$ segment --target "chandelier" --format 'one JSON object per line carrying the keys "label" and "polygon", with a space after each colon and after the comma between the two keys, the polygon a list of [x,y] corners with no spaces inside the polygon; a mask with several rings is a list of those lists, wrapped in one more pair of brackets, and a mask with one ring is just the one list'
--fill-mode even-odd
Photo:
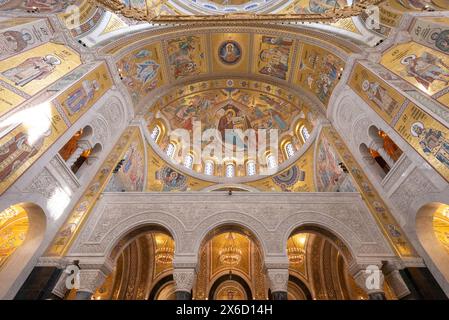
{"label": "chandelier", "polygon": [[249,21],[272,23],[283,22],[283,23],[314,22],[333,23],[341,19],[349,18],[354,16],[358,16],[367,10],[370,6],[377,5],[385,0],[354,0],[351,6],[337,7],[337,0],[335,7],[322,13],[302,13],[266,14],[259,14],[251,12],[240,12],[221,14],[179,15],[167,15],[161,14],[162,8],[169,0],[146,0],[144,4],[138,7],[133,7],[131,3],[123,0],[89,0],[92,2],[116,13],[135,20],[157,23],[166,23],[183,24],[195,22],[203,24],[214,24],[222,22],[233,23],[246,23]]}
{"label": "chandelier", "polygon": [[165,240],[162,246],[161,247],[157,247],[155,251],[155,259],[157,263],[166,264],[170,264],[173,262],[174,254],[174,248],[170,245],[169,244],[169,240]]}
{"label": "chandelier", "polygon": [[299,264],[303,262],[305,258],[305,251],[302,246],[295,243],[295,237],[290,238],[292,241],[292,245],[287,247],[287,252],[288,258],[290,262],[295,264]]}
{"label": "chandelier", "polygon": [[230,266],[234,266],[240,263],[240,262],[242,258],[242,251],[237,247],[234,235],[231,232],[227,235],[225,243],[222,249],[219,250],[219,260],[224,264]]}

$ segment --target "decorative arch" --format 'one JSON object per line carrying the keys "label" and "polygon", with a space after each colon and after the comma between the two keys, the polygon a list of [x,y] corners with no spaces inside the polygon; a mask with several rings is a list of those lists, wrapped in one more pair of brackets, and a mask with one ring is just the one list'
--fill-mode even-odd
{"label": "decorative arch", "polygon": [[[21,207],[26,213],[28,217],[29,225],[25,239],[21,245],[9,256],[7,260],[0,270],[0,283],[2,284],[0,287],[0,298],[11,298],[17,291],[33,268],[36,261],[40,254],[40,250],[47,231],[47,216],[41,207],[33,203],[26,202],[28,203],[18,203],[16,205]],[[18,279],[24,279],[21,281]]]}
{"label": "decorative arch", "polygon": [[192,251],[198,253],[199,253],[202,246],[216,234],[229,231],[236,231],[245,234],[259,246],[263,257],[262,258],[266,256],[268,247],[267,243],[261,240],[265,238],[260,235],[266,234],[268,231],[262,223],[247,215],[237,212],[218,212],[211,216],[210,216],[197,225],[197,226],[192,233],[198,236],[195,238]]}
{"label": "decorative arch", "polygon": [[[431,202],[420,207],[416,215],[416,236],[419,243],[422,247],[430,260],[425,255],[423,257],[430,269],[436,268],[441,275],[444,281],[439,281],[440,284],[446,292],[449,290],[449,252],[445,249],[440,241],[435,234],[433,222],[434,215],[440,206],[445,205],[449,205],[448,203],[435,202]],[[438,281],[438,276],[434,274]]]}

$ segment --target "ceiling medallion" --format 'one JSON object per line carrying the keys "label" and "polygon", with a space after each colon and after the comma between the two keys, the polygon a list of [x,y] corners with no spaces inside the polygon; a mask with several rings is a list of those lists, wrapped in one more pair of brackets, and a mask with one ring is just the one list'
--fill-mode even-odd
{"label": "ceiling medallion", "polygon": [[130,1],[126,6],[123,0],[89,0],[94,3],[126,17],[141,21],[146,21],[156,23],[174,23],[176,24],[197,22],[203,24],[229,23],[240,24],[244,24],[250,22],[258,22],[275,23],[281,21],[284,23],[289,23],[306,22],[311,23],[316,22],[333,23],[339,20],[355,16],[358,16],[371,6],[378,4],[385,0],[354,0],[353,4],[343,7],[335,7],[322,13],[266,14],[261,14],[246,12],[236,12],[223,14],[183,15],[166,15],[160,14],[162,6],[168,2],[168,0],[155,0],[151,1],[151,6],[148,6],[146,0],[140,7],[133,7]]}
{"label": "ceiling medallion", "polygon": [[224,244],[223,248],[219,250],[219,260],[224,264],[230,266],[234,266],[240,263],[240,262],[242,258],[242,252],[238,247],[235,240],[235,236],[230,232],[229,232],[226,238],[225,244]]}

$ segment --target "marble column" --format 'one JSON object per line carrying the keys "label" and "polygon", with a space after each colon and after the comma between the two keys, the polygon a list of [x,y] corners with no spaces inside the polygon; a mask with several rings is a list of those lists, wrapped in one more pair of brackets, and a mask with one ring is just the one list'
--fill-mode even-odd
{"label": "marble column", "polygon": [[173,276],[175,284],[175,294],[177,300],[191,300],[192,298],[191,294],[195,277],[195,268],[177,268],[175,267],[173,271]]}
{"label": "marble column", "polygon": [[70,168],[74,164],[84,151],[90,149],[91,147],[89,142],[88,141],[80,140],[77,143],[77,147],[75,151],[72,154],[66,161],[67,166]]}
{"label": "marble column", "polygon": [[370,300],[385,300],[384,283],[384,277],[383,273],[381,269],[381,264],[370,264],[368,265],[359,265],[351,267],[349,270],[358,286],[366,292]]}
{"label": "marble column", "polygon": [[395,163],[393,159],[387,152],[384,148],[383,145],[383,139],[379,137],[379,139],[373,139],[369,145],[369,149],[370,148],[378,152],[389,166],[391,169],[394,165],[394,163]]}
{"label": "marble column", "polygon": [[82,269],[79,271],[80,281],[79,287],[76,293],[76,300],[90,300],[96,289],[103,283],[106,278],[106,275],[103,270],[99,269]]}
{"label": "marble column", "polygon": [[272,300],[287,300],[288,286],[289,272],[288,267],[284,268],[276,268],[278,269],[271,268],[267,269],[267,274],[269,281],[270,288],[272,296]]}

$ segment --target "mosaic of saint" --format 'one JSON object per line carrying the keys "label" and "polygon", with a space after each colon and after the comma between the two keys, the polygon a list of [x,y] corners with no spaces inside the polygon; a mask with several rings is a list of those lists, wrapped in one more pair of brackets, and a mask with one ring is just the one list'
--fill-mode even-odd
{"label": "mosaic of saint", "polygon": [[168,61],[170,72],[174,79],[183,78],[189,76],[197,75],[204,72],[205,64],[205,55],[201,38],[197,36],[189,36],[181,38],[173,39],[167,41]]}
{"label": "mosaic of saint", "polygon": [[44,19],[40,20],[29,21],[28,19],[19,19],[7,20],[0,23],[0,29],[3,29],[0,33],[0,59],[2,60],[8,57],[19,53],[49,41],[53,33],[47,22]]}
{"label": "mosaic of saint", "polygon": [[124,160],[122,167],[113,175],[105,191],[119,192],[126,191],[143,191],[145,170],[144,169],[145,162],[144,149],[140,135],[135,139],[138,141],[133,141],[130,145],[123,158]]}
{"label": "mosaic of saint", "polygon": [[397,45],[384,54],[381,60],[381,64],[397,74],[427,94],[432,95],[445,88],[449,85],[449,57],[437,51],[414,42]]}
{"label": "mosaic of saint", "polygon": [[240,60],[242,53],[240,45],[235,41],[231,40],[229,40],[224,42],[220,45],[218,54],[221,62],[225,64],[234,64],[238,62]]}
{"label": "mosaic of saint", "polygon": [[323,13],[331,9],[343,7],[347,5],[347,0],[296,0],[288,7],[289,11],[296,13]]}
{"label": "mosaic of saint", "polygon": [[341,160],[325,136],[322,135],[318,144],[316,159],[316,179],[317,191],[324,192],[357,192],[351,177],[340,167]]}
{"label": "mosaic of saint", "polygon": [[327,105],[334,88],[338,82],[340,73],[343,71],[344,65],[343,61],[334,55],[320,48],[308,45],[304,45],[302,51],[297,73],[298,74],[297,79],[298,85],[316,95],[319,100],[324,104]]}
{"label": "mosaic of saint", "polygon": [[445,179],[449,181],[449,131],[446,127],[415,105],[410,103],[404,111],[394,129],[419,152]]}
{"label": "mosaic of saint", "polygon": [[395,90],[389,86],[382,80],[360,64],[357,64],[354,69],[348,84],[386,121],[390,122],[397,113],[406,99]]}
{"label": "mosaic of saint", "polygon": [[0,10],[12,10],[17,9],[25,11],[34,11],[38,10],[39,12],[48,13],[55,13],[64,11],[69,5],[75,4],[76,0],[60,0],[56,1],[52,0],[7,0],[0,2]]}
{"label": "mosaic of saint", "polygon": [[258,53],[257,70],[260,74],[262,74],[275,77],[280,79],[287,80],[290,63],[290,59],[293,49],[293,40],[289,38],[269,36],[261,36],[261,40],[255,39],[256,49]]}

